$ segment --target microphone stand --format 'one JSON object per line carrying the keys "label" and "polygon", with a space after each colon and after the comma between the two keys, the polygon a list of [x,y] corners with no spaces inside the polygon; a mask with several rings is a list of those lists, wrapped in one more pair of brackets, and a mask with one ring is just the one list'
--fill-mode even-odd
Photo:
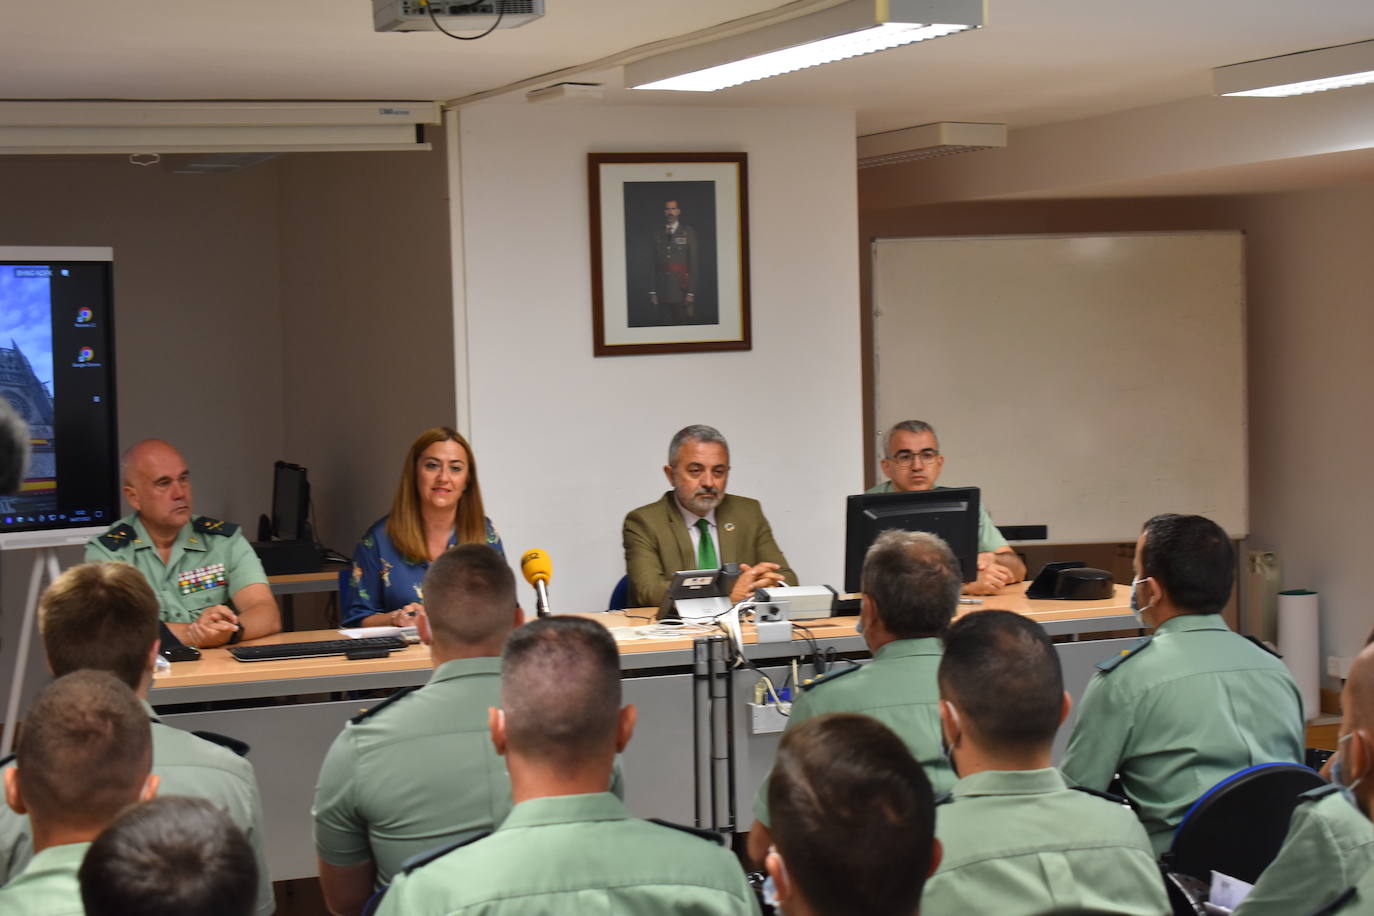
{"label": "microphone stand", "polygon": [[538,617],[546,617],[550,615],[547,587],[544,579],[540,578],[534,584],[537,596],[536,610]]}

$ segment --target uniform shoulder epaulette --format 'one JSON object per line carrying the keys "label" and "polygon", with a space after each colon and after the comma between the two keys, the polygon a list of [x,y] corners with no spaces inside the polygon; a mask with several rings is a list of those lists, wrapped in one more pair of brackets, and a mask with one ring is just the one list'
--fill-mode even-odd
{"label": "uniform shoulder epaulette", "polygon": [[126,523],[120,523],[99,536],[98,540],[106,547],[111,550],[118,550],[131,543],[136,539],[136,531],[132,526]]}
{"label": "uniform shoulder epaulette", "polygon": [[1343,787],[1332,782],[1306,791],[1298,795],[1300,800],[1311,801],[1319,800],[1332,794],[1340,792]]}
{"label": "uniform shoulder epaulette", "polygon": [[934,801],[934,805],[938,807],[939,806],[950,803],[955,799],[952,791],[946,791],[935,796]]}
{"label": "uniform shoulder epaulette", "polygon": [[850,662],[850,666],[839,670],[828,671],[801,685],[801,689],[809,691],[815,688],[831,682],[836,679],[845,675],[861,669],[863,666],[856,663]]}
{"label": "uniform shoulder epaulette", "polygon": [[473,836],[423,852],[404,860],[401,866],[401,872],[407,875],[455,850],[476,842],[490,835],[490,831],[483,831]]}
{"label": "uniform shoulder epaulette", "polygon": [[1106,800],[1119,805],[1128,805],[1127,799],[1119,795],[1085,786],[1079,785],[1069,786],[1072,790],[1077,791]]}
{"label": "uniform shoulder epaulette", "polygon": [[247,757],[251,749],[249,744],[241,740],[214,732],[199,730],[191,732],[195,736],[229,750],[240,757]]}
{"label": "uniform shoulder epaulette", "polygon": [[1357,888],[1352,886],[1348,888],[1341,894],[1327,905],[1314,912],[1311,916],[1326,916],[1337,912],[1357,894]]}
{"label": "uniform shoulder epaulette", "polygon": [[236,533],[239,529],[240,525],[204,516],[193,519],[192,525],[195,530],[205,534],[214,534],[229,537]]}
{"label": "uniform shoulder epaulette", "polygon": [[658,818],[649,818],[650,822],[661,826],[681,831],[715,843],[721,846],[726,846],[724,835],[715,831],[682,824]]}
{"label": "uniform shoulder epaulette", "polygon": [[1283,658],[1282,654],[1252,634],[1244,637],[1265,652],[1278,658]]}
{"label": "uniform shoulder epaulette", "polygon": [[1099,662],[1095,667],[1104,674],[1110,673],[1123,663],[1138,654],[1150,645],[1153,637],[1147,636],[1136,641],[1133,645],[1116,655]]}
{"label": "uniform shoulder epaulette", "polygon": [[8,766],[17,759],[17,753],[11,753],[0,758],[0,767]]}
{"label": "uniform shoulder epaulette", "polygon": [[413,686],[400,689],[382,701],[349,719],[352,724],[358,724],[375,715],[390,705],[419,689]]}

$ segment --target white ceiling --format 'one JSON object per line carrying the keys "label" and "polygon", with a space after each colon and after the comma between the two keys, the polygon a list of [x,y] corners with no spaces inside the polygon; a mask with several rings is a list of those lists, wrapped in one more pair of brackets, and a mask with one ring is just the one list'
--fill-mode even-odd
{"label": "white ceiling", "polygon": [[[475,42],[457,42],[438,34],[378,34],[372,31],[370,0],[233,0],[227,3],[168,4],[163,0],[66,0],[58,5],[7,0],[0,22],[0,96],[12,99],[454,99],[501,87],[780,6],[779,0],[547,0],[547,17]],[[604,104],[823,105],[855,110],[859,134],[942,120],[997,121],[1021,129],[1208,96],[1211,67],[1290,52],[1374,38],[1374,0],[989,0],[989,25],[985,29],[711,94],[633,92],[610,85]],[[618,71],[594,74],[615,85]]]}

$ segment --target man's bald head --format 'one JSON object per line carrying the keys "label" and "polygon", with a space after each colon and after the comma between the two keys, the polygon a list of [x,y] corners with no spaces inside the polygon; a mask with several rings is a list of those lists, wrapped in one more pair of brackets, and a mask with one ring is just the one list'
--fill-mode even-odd
{"label": "man's bald head", "polygon": [[129,448],[120,459],[124,496],[153,536],[175,533],[191,519],[191,487],[189,471],[183,456],[172,446],[163,440],[146,439]]}

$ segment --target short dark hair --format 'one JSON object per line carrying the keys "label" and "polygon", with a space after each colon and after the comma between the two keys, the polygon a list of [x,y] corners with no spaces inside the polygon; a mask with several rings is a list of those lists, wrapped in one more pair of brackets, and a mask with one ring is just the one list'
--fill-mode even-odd
{"label": "short dark hair", "polygon": [[1209,519],[1196,515],[1162,514],[1149,519],[1143,527],[1145,538],[1140,557],[1139,577],[1156,579],[1179,610],[1187,613],[1204,614],[1218,613],[1226,606],[1231,594],[1235,573],[1235,549],[1225,530]]}
{"label": "short dark hair", "polygon": [[518,607],[514,575],[504,559],[496,550],[485,544],[463,544],[446,551],[433,562],[424,578],[423,587],[425,613],[436,639],[444,644],[475,645],[491,644],[497,648],[513,626],[513,612]]}
{"label": "short dark hair", "polygon": [[87,916],[173,916],[190,912],[202,916],[249,916],[255,909],[258,880],[257,865],[251,845],[243,832],[222,809],[202,798],[166,796],[136,806],[123,813],[92,843],[79,870],[82,899]]}
{"label": "short dark hair", "polygon": [[1022,615],[1007,611],[991,610],[969,613],[954,622],[945,635],[945,646],[937,674],[941,695],[955,703],[985,743],[997,750],[1014,752],[1052,743],[1059,726],[1064,691],[1061,663],[1051,640],[1040,625]]}
{"label": "short dark hair", "polygon": [[150,771],[152,754],[149,716],[131,689],[108,672],[81,670],[56,679],[41,691],[26,714],[17,749],[18,785],[20,794],[34,821],[77,829],[103,829],[121,810],[137,801]]}
{"label": "short dark hair", "polygon": [[47,658],[54,674],[60,676],[82,669],[108,671],[136,691],[149,665],[149,652],[159,633],[159,609],[156,595],[142,573],[130,564],[111,562],[78,564],[62,573],[43,594],[39,606],[39,624]]}
{"label": "short dark hair", "polygon": [[773,841],[786,862],[790,876],[814,911],[822,916],[908,914],[916,910],[931,863],[935,820],[933,792],[923,769],[898,737],[879,721],[860,714],[839,713],[819,716],[785,730],[767,789]]}
{"label": "short dark hair", "polygon": [[883,532],[874,540],[865,557],[861,578],[861,590],[871,597],[878,615],[889,632],[899,638],[939,636],[945,631],[957,608],[963,579],[958,564],[948,545],[939,537],[930,533],[889,530]]}
{"label": "short dark hair", "polygon": [[522,755],[547,761],[578,765],[614,746],[621,702],[621,685],[618,648],[608,629],[597,622],[573,616],[555,616],[536,620],[515,629],[507,640],[502,657],[501,702],[505,715],[508,747]]}

